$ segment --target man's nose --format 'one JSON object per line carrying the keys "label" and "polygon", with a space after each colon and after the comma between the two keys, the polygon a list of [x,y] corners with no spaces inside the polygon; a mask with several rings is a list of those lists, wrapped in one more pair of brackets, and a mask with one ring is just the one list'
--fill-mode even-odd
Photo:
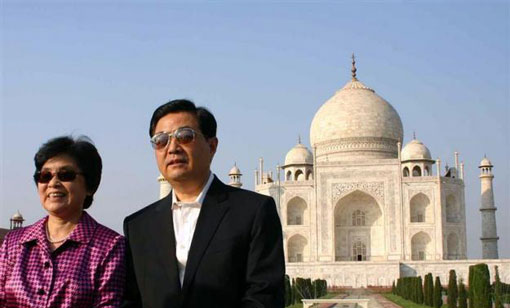
{"label": "man's nose", "polygon": [[181,151],[180,145],[177,141],[176,138],[172,137],[171,137],[169,141],[169,142],[167,150],[168,153],[176,153]]}

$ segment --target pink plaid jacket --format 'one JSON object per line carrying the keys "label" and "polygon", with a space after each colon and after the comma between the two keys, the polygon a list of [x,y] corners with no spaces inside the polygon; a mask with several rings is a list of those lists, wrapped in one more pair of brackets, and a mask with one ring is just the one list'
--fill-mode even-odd
{"label": "pink plaid jacket", "polygon": [[49,307],[55,308],[106,307],[116,307],[120,306],[124,290],[125,274],[125,241],[123,237],[115,232],[101,225],[84,211],[79,223],[66,241],[56,250],[52,253],[46,240],[45,227],[48,217],[44,218],[29,227],[14,230],[8,233],[0,249],[0,308]]}

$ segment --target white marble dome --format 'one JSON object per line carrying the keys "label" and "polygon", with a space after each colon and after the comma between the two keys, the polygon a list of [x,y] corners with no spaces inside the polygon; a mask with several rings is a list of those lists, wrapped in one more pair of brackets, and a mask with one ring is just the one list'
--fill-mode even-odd
{"label": "white marble dome", "polygon": [[401,160],[403,161],[418,160],[432,160],[430,151],[429,150],[422,142],[416,139],[414,139],[408,143],[402,150],[401,155]]}
{"label": "white marble dome", "polygon": [[24,220],[23,217],[19,211],[17,211],[11,218],[11,220]]}
{"label": "white marble dome", "polygon": [[372,90],[359,81],[353,80],[349,82],[324,104],[320,108],[315,115],[312,122],[310,132],[310,139],[312,146],[318,146],[323,143],[333,140],[338,139],[362,137],[381,137],[395,140],[395,143],[402,140],[403,136],[403,131],[401,119],[396,111],[388,102],[378,95]]}
{"label": "white marble dome", "polygon": [[484,157],[481,161],[479,166],[482,167],[491,167],[493,166],[491,162],[488,158]]}
{"label": "white marble dome", "polygon": [[317,160],[354,159],[362,159],[369,156],[375,158],[397,158],[398,154],[397,142],[402,142],[403,136],[403,128],[401,120],[395,109],[385,100],[354,77],[349,82],[324,104],[319,109],[313,118],[310,130],[310,141],[312,146],[317,148]]}
{"label": "white marble dome", "polygon": [[229,175],[241,175],[241,171],[240,170],[236,165],[236,163],[231,169],[229,172]]}
{"label": "white marble dome", "polygon": [[305,145],[301,144],[301,142],[297,142],[299,143],[291,149],[287,154],[285,158],[285,165],[302,164],[313,164],[313,156],[312,154]]}

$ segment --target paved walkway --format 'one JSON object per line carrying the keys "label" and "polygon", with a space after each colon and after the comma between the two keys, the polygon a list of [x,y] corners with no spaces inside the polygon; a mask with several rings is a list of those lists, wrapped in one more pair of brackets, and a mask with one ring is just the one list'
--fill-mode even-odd
{"label": "paved walkway", "polygon": [[[361,298],[369,298],[370,300],[369,304],[369,308],[400,308],[402,307],[390,301],[380,294],[371,292],[370,290],[364,289],[353,289],[351,290],[345,290],[346,294],[340,294],[337,298],[348,298],[352,299]],[[322,308],[337,308],[341,306],[333,304],[322,304],[313,307]]]}
{"label": "paved walkway", "polygon": [[[402,307],[398,305],[385,298],[385,297],[380,294],[373,294],[369,296],[375,302],[373,307],[376,308],[376,307],[387,308],[400,308]],[[373,302],[369,303],[372,304],[372,303]]]}

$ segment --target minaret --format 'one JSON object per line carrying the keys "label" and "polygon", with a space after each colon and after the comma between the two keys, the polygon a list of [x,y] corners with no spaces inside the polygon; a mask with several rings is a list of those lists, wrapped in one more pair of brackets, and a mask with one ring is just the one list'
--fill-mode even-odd
{"label": "minaret", "polygon": [[24,219],[23,217],[18,210],[11,218],[10,221],[10,229],[13,230],[22,227]]}
{"label": "minaret", "polygon": [[242,186],[241,178],[242,174],[240,170],[236,165],[236,162],[229,172],[229,174],[230,180],[229,185],[234,187],[241,188]]}
{"label": "minaret", "polygon": [[481,204],[480,209],[482,220],[482,234],[481,238],[482,246],[482,259],[498,259],[498,249],[497,242],[499,238],[497,234],[496,218],[495,213],[497,209],[494,204],[493,185],[493,180],[494,176],[492,173],[492,168],[493,166],[489,160],[485,156],[481,162],[479,167],[481,172],[479,177],[481,182]]}
{"label": "minaret", "polygon": [[170,184],[160,173],[160,175],[157,179],[160,185],[160,199],[162,199],[168,195],[172,189]]}

